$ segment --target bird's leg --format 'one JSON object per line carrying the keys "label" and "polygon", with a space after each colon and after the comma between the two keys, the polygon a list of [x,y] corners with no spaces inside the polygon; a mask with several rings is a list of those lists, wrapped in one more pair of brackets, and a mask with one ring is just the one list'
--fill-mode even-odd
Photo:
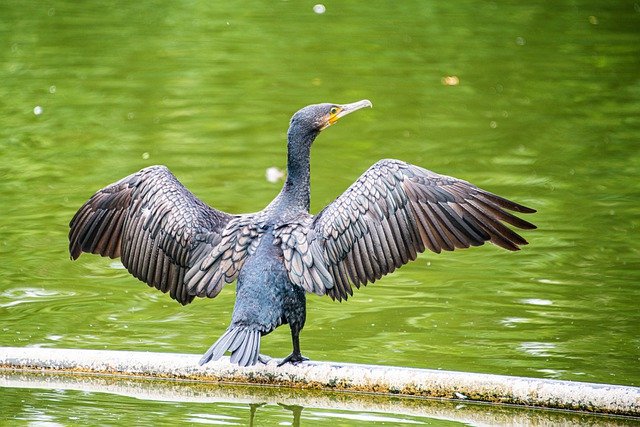
{"label": "bird's leg", "polygon": [[288,362],[295,365],[303,361],[310,360],[302,355],[300,350],[299,337],[299,330],[296,328],[291,328],[292,339],[293,345],[293,349],[292,353],[281,361],[277,366],[281,366]]}

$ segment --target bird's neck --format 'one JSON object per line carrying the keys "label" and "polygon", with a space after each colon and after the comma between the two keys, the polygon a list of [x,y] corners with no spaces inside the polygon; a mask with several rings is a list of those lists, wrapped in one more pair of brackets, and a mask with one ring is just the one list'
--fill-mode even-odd
{"label": "bird's neck", "polygon": [[281,205],[290,211],[303,211],[308,212],[310,207],[310,151],[311,145],[318,133],[306,133],[297,132],[296,129],[290,129],[288,136],[288,148],[287,177],[281,193]]}

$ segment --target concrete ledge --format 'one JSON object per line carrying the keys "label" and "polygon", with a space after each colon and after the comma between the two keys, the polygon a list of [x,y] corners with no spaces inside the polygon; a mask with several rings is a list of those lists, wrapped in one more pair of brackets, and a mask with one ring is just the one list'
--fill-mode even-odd
{"label": "concrete ledge", "polygon": [[105,375],[194,381],[201,383],[212,382],[221,383],[263,385],[389,395],[452,399],[459,401],[495,403],[640,417],[640,388],[624,386],[457,372],[369,365],[343,364],[328,362],[306,362],[296,366],[288,365],[277,367],[277,360],[272,360],[266,365],[243,368],[230,364],[227,358],[201,367],[197,365],[200,355],[140,352],[64,349],[0,347],[0,370],[9,371]]}

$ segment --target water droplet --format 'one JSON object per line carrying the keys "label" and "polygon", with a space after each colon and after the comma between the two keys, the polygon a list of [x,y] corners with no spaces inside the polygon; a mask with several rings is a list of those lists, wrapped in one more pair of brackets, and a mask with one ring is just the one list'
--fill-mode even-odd
{"label": "water droplet", "polygon": [[135,113],[131,112],[130,111],[127,115],[127,117],[130,121],[131,120],[135,118]]}
{"label": "water droplet", "polygon": [[326,7],[322,4],[317,4],[313,6],[313,11],[317,14],[322,14],[326,11]]}
{"label": "water droplet", "polygon": [[522,37],[517,37],[516,40],[516,44],[520,46],[522,46],[526,44],[526,40]]}
{"label": "water droplet", "polygon": [[589,16],[589,23],[593,25],[598,25],[599,21],[597,17],[592,15],[593,16]]}
{"label": "water droplet", "polygon": [[144,152],[142,155],[142,159],[144,160],[148,160],[150,158],[150,154],[148,152]]}
{"label": "water droplet", "polygon": [[51,85],[49,88],[49,93],[53,94],[56,93],[56,87],[55,85]]}
{"label": "water droplet", "polygon": [[43,108],[41,106],[37,106],[33,108],[33,113],[37,116],[41,115],[43,112]]}
{"label": "water droplet", "polygon": [[490,124],[489,124],[492,129],[498,128],[497,127],[498,125],[496,121],[491,121]]}

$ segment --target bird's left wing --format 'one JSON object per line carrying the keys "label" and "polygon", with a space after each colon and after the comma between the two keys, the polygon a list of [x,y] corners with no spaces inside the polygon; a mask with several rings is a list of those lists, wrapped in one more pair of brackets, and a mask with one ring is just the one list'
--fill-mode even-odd
{"label": "bird's left wing", "polygon": [[78,258],[83,251],[113,258],[120,257],[123,264],[133,276],[167,294],[182,304],[189,304],[195,296],[215,297],[224,285],[234,280],[252,242],[257,233],[246,224],[251,222],[251,215],[231,215],[207,206],[183,186],[165,166],[151,166],[129,176],[95,193],[78,211],[70,222],[69,249],[72,259]]}
{"label": "bird's left wing", "polygon": [[509,250],[518,250],[520,245],[527,244],[526,240],[509,228],[504,223],[523,229],[533,229],[534,225],[511,214],[508,210],[525,213],[536,211],[483,190],[465,181],[435,173],[398,160],[382,160],[375,164],[340,196],[306,224],[292,225],[282,240],[283,252],[291,280],[309,292],[320,294],[329,294],[332,298],[342,300],[353,294],[352,285],[357,287],[374,281],[412,260],[427,248],[434,252],[482,245],[486,240]]}

